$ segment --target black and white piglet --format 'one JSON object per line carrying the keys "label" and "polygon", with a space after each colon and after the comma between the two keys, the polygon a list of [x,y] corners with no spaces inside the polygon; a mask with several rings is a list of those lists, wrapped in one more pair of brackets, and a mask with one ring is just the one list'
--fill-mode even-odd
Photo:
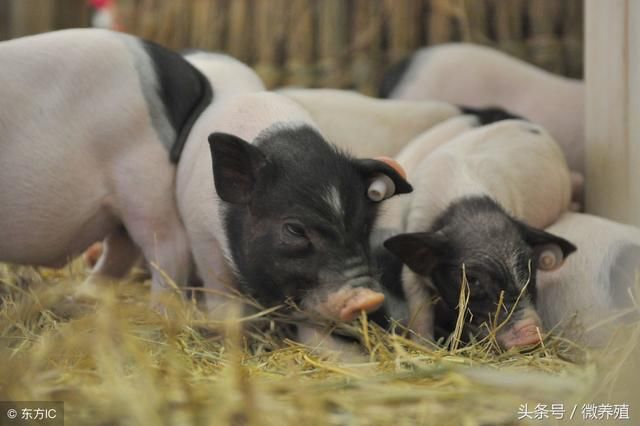
{"label": "black and white piglet", "polygon": [[[369,234],[375,220],[380,199],[410,191],[411,187],[394,168],[381,161],[353,158],[328,143],[305,111],[292,101],[279,94],[265,92],[238,96],[211,106],[193,128],[178,167],[177,195],[180,212],[188,233],[196,265],[206,288],[224,292],[227,286],[237,286],[267,307],[291,300],[309,313],[337,321],[351,320],[362,311],[374,311],[384,302],[379,283],[372,274],[369,244]],[[390,185],[382,196],[369,189],[380,178]],[[209,294],[207,301],[210,309],[215,309],[225,298]],[[302,340],[313,341],[315,331],[303,327],[300,331]]]}
{"label": "black and white piglet", "polygon": [[[189,250],[187,236],[179,217],[174,194],[175,167],[170,158],[176,159],[193,122],[210,101],[212,94],[207,79],[179,55],[159,46],[125,34],[95,29],[76,29],[48,33],[0,42],[0,261],[60,267],[95,241],[106,237],[106,248],[92,275],[117,277],[125,274],[135,260],[139,246],[147,259],[156,263],[174,282],[184,283],[189,267]],[[152,272],[154,293],[164,287],[162,274],[155,267]]]}
{"label": "black and white piglet", "polygon": [[[568,208],[571,188],[569,172],[560,148],[540,126],[518,120],[508,120],[464,132],[432,152],[408,174],[416,189],[400,208],[401,219],[397,221],[404,233],[386,240],[383,245],[407,265],[401,272],[402,291],[408,302],[412,329],[426,337],[433,337],[434,315],[429,303],[431,296],[430,288],[436,288],[441,299],[434,321],[449,333],[455,321],[464,268],[470,291],[469,310],[471,314],[464,333],[486,336],[490,325],[498,325],[497,340],[505,349],[539,342],[540,321],[535,310],[536,269],[555,269],[575,248],[570,242],[539,229],[548,226]],[[429,143],[429,138],[422,137],[420,143]]]}
{"label": "black and white piglet", "polygon": [[567,212],[547,230],[568,239],[575,243],[578,247],[577,253],[569,258],[561,269],[538,273],[538,310],[544,326],[562,331],[565,335],[582,344],[593,347],[606,345],[614,333],[624,324],[637,323],[640,318],[640,310],[636,301],[640,291],[640,228],[589,215]]}

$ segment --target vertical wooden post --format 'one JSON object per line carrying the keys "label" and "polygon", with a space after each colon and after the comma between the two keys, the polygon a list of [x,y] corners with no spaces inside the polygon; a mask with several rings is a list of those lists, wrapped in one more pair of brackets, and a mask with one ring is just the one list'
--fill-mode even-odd
{"label": "vertical wooden post", "polygon": [[633,0],[602,1],[598,0],[586,0],[586,70],[585,74],[587,89],[586,98],[586,211],[640,226],[640,78],[640,30],[637,25],[640,20],[640,2]]}

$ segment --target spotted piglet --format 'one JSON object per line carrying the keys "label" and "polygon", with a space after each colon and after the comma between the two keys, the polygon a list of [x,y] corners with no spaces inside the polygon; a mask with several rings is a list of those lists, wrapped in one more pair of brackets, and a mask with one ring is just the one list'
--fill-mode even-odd
{"label": "spotted piglet", "polygon": [[[384,301],[379,282],[373,277],[368,239],[381,201],[395,194],[408,193],[412,188],[394,168],[382,161],[354,158],[328,143],[306,112],[294,102],[279,94],[265,92],[238,96],[212,106],[194,126],[178,167],[177,194],[180,212],[188,233],[198,271],[208,291],[207,306],[213,312],[226,300],[220,294],[228,290],[228,286],[235,287],[252,296],[265,307],[292,301],[307,314],[335,321],[349,321],[364,311],[375,311]],[[299,327],[300,340],[314,344],[320,334],[316,328]],[[381,179],[385,182],[382,192],[376,190]]]}
{"label": "spotted piglet", "polygon": [[579,248],[577,253],[569,258],[563,267],[556,270],[540,272],[538,276],[538,311],[545,327],[561,331],[574,340],[588,346],[604,346],[622,324],[637,323],[640,317],[640,311],[637,304],[640,288],[640,229],[590,215],[567,212],[547,230],[561,236],[572,240]]}
{"label": "spotted piglet", "polygon": [[165,277],[182,284],[187,278],[189,266],[189,249],[186,233],[180,220],[174,195],[175,161],[194,121],[211,100],[212,92],[206,78],[179,55],[154,44],[125,34],[95,29],[78,29],[41,34],[0,43],[0,148],[0,261],[58,267],[99,239],[106,238],[106,250],[94,269],[90,282],[99,277],[119,277],[127,273],[140,248],[146,258],[164,271],[153,270],[153,292],[165,290]]}
{"label": "spotted piglet", "polygon": [[[568,208],[571,189],[569,173],[562,153],[551,137],[540,127],[520,120],[508,120],[467,131],[433,151],[408,176],[416,188],[402,208],[404,234],[392,236],[383,245],[407,266],[401,269],[396,267],[396,277],[387,275],[386,281],[391,288],[397,288],[399,282],[408,303],[412,328],[423,337],[432,337],[435,325],[439,334],[449,334],[454,328],[464,271],[469,288],[469,315],[463,335],[487,336],[492,325],[497,325],[497,341],[504,348],[533,344],[539,341],[540,321],[535,310],[536,270],[558,268],[575,247],[568,241],[541,230],[560,216]],[[433,287],[441,298],[434,310],[429,304]]]}

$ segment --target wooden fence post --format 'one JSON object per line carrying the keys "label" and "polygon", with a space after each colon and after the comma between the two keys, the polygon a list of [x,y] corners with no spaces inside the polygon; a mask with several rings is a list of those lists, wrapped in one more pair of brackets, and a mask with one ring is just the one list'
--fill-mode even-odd
{"label": "wooden fence post", "polygon": [[609,217],[623,222],[640,225],[640,80],[640,31],[637,24],[640,20],[640,2],[633,0],[604,1],[596,0],[586,0],[585,63],[586,95],[586,211]]}

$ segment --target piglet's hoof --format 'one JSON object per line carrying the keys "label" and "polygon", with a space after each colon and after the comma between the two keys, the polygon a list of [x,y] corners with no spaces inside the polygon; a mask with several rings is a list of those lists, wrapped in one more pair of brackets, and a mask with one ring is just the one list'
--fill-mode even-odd
{"label": "piglet's hoof", "polygon": [[98,298],[96,292],[87,288],[85,283],[82,283],[74,293],[64,297],[52,307],[52,311],[57,315],[64,318],[71,318],[83,316],[95,311],[95,308],[98,302]]}
{"label": "piglet's hoof", "polygon": [[83,260],[87,267],[91,269],[94,268],[103,252],[103,242],[96,242],[89,247],[82,255]]}

